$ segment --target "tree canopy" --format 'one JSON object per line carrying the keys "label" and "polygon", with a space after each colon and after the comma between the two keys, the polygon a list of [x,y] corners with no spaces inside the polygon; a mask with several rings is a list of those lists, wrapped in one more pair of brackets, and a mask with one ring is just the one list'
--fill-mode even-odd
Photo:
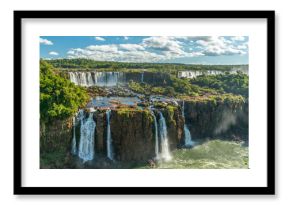
{"label": "tree canopy", "polygon": [[46,62],[41,60],[40,63],[40,114],[41,120],[48,121],[54,119],[62,119],[70,116],[77,112],[78,108],[85,105],[88,99],[87,91],[83,88],[75,85],[68,80],[59,76],[56,69],[51,65]]}
{"label": "tree canopy", "polygon": [[79,58],[74,59],[61,59],[45,60],[56,68],[69,69],[112,69],[116,70],[125,69],[155,69],[158,71],[175,72],[179,70],[213,70],[228,71],[235,67],[247,67],[247,65],[207,65],[195,64],[189,65],[191,64],[169,63],[144,63],[122,62],[99,61],[89,59]]}
{"label": "tree canopy", "polygon": [[229,93],[237,94],[241,95],[245,97],[248,97],[248,89],[249,79],[248,75],[242,73],[238,71],[237,73],[233,74],[228,73],[224,74],[214,75],[203,75],[191,80],[192,85],[197,85],[203,87],[214,89],[218,90],[217,91]]}

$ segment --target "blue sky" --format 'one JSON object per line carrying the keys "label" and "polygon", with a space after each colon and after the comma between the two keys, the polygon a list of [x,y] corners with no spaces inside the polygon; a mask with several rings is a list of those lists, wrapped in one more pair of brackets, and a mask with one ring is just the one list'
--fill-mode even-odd
{"label": "blue sky", "polygon": [[248,64],[248,36],[40,36],[40,57],[46,59],[69,58],[87,58],[102,61],[140,62],[173,63],[198,64]]}

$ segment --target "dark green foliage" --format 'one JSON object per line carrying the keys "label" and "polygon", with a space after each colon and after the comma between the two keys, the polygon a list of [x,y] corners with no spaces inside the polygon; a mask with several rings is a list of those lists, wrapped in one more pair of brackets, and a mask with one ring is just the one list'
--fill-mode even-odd
{"label": "dark green foliage", "polygon": [[[63,68],[68,69],[66,68],[85,69],[103,69],[101,68],[117,70],[124,69],[148,69],[155,70],[159,72],[168,72],[176,74],[177,70],[214,70],[229,71],[234,65],[200,65],[196,64],[192,65],[173,63],[139,63],[117,62],[96,61],[88,59],[83,59],[64,59],[46,60],[56,68]],[[248,65],[235,65],[235,67],[244,67]]]}
{"label": "dark green foliage", "polygon": [[175,78],[176,77],[172,78],[173,82],[173,86],[176,92],[188,94],[192,91],[192,87],[190,83],[187,79],[183,79]]}
{"label": "dark green foliage", "polygon": [[242,95],[246,97],[248,97],[248,89],[249,79],[248,75],[244,74],[240,72],[235,73],[237,74],[229,74],[229,73],[217,75],[205,75],[199,76],[195,79],[192,79],[191,82],[194,85],[196,85],[209,88],[219,90],[217,91]]}
{"label": "dark green foliage", "polygon": [[54,68],[49,64],[41,60],[40,63],[40,112],[41,120],[48,121],[54,119],[63,119],[72,115],[77,112],[79,107],[84,106],[88,99],[88,96],[86,90],[82,88],[75,85],[68,80],[59,76]]}

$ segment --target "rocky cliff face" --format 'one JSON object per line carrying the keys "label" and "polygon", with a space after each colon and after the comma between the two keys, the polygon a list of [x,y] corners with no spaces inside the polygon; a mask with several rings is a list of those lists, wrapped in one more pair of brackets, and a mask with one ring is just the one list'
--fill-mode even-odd
{"label": "rocky cliff face", "polygon": [[185,112],[186,122],[190,130],[193,139],[206,138],[223,138],[231,140],[247,140],[248,136],[248,103],[244,102],[240,100],[234,101],[215,101],[208,99],[210,100],[194,101],[185,101]]}
{"label": "rocky cliff face", "polygon": [[51,168],[55,169],[72,168],[72,159],[70,154],[72,135],[72,119],[71,118],[64,120],[57,120],[53,122],[47,123],[42,123],[40,126],[40,168],[45,169],[51,169]]}
{"label": "rocky cliff face", "polygon": [[50,152],[57,151],[61,150],[66,151],[70,149],[70,145],[72,133],[72,126],[73,128],[72,122],[72,118],[69,118],[65,120],[56,120],[52,122],[48,123],[42,123],[40,126],[40,151],[43,152]]}
{"label": "rocky cliff face", "polygon": [[[170,75],[166,73],[150,72],[145,71],[143,74],[143,82],[148,84],[157,85],[165,85],[170,83],[171,81],[170,79]],[[140,83],[142,78],[142,73],[140,72],[125,72],[124,75],[126,79],[127,83],[128,82],[131,80],[135,81]]]}
{"label": "rocky cliff face", "polygon": [[94,121],[96,122],[96,126],[95,139],[96,137],[95,144],[95,149],[97,153],[104,153],[106,150],[106,140],[105,142],[106,134],[106,128],[105,130],[106,124],[106,119],[105,112],[95,112],[94,115]]}
{"label": "rocky cliff face", "polygon": [[113,110],[111,118],[111,128],[113,144],[113,151],[116,159],[121,161],[142,160],[146,160],[154,157],[154,150],[153,127],[153,118],[148,110],[142,111],[136,110],[132,111],[126,110]]}
{"label": "rocky cliff face", "polygon": [[[151,159],[155,157],[155,147],[154,124],[153,117],[149,110],[130,110],[123,109],[119,110],[113,110],[111,117],[111,128],[113,143],[114,154],[117,160],[124,161],[145,161]],[[184,121],[181,114],[180,109],[177,107],[172,108],[168,109],[166,108],[161,111],[164,115],[166,121],[168,132],[168,138],[171,150],[175,149],[182,143],[183,137],[183,125]]]}

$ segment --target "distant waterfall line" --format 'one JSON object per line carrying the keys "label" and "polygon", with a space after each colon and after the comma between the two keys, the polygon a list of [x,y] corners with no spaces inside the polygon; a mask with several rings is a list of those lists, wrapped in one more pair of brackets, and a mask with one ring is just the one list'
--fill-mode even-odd
{"label": "distant waterfall line", "polygon": [[70,81],[76,85],[87,87],[94,86],[108,87],[115,86],[121,83],[121,84],[125,82],[125,80],[124,73],[120,72],[98,72],[94,71],[88,72],[79,72],[75,71],[77,72],[68,72],[70,80]]}

